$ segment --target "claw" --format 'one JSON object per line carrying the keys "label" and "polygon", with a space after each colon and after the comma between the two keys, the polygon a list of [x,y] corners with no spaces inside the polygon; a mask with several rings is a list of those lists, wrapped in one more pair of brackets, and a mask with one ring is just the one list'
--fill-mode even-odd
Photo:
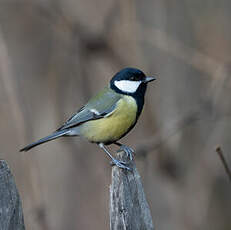
{"label": "claw", "polygon": [[99,147],[103,149],[111,159],[112,160],[111,164],[114,165],[118,166],[117,167],[131,171],[133,170],[125,165],[127,165],[127,162],[121,161],[114,158],[104,145],[103,143],[99,143]]}
{"label": "claw", "polygon": [[125,145],[121,145],[120,149],[118,150],[123,151],[125,152],[127,157],[129,157],[130,161],[134,160],[133,159],[133,156],[134,150],[131,148]]}
{"label": "claw", "polygon": [[123,161],[115,159],[115,158],[113,158],[114,160],[113,159],[111,162],[112,165],[116,165],[114,161],[115,160],[116,161],[120,162],[121,164],[126,165],[129,163],[124,161]]}
{"label": "claw", "polygon": [[120,168],[125,169],[129,171],[132,171],[132,169],[126,166],[127,163],[122,161],[116,160],[118,159],[113,158],[111,162],[111,165],[115,165]]}

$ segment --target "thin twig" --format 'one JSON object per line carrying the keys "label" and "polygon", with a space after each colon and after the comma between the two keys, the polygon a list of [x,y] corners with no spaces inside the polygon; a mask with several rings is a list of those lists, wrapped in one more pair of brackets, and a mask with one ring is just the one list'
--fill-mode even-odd
{"label": "thin twig", "polygon": [[219,145],[216,149],[216,151],[220,158],[227,174],[229,178],[229,179],[231,183],[231,171],[224,156],[223,152],[220,146]]}

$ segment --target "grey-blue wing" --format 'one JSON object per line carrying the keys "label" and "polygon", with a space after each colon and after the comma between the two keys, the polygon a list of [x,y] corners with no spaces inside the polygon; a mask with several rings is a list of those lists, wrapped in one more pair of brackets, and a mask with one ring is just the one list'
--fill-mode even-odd
{"label": "grey-blue wing", "polygon": [[99,119],[104,117],[115,110],[117,103],[121,98],[121,95],[116,93],[113,91],[107,88],[104,89],[104,90],[97,95],[92,99],[76,113],[69,119],[65,122],[63,126],[62,126],[57,130],[61,130],[77,126],[87,121],[92,120]]}

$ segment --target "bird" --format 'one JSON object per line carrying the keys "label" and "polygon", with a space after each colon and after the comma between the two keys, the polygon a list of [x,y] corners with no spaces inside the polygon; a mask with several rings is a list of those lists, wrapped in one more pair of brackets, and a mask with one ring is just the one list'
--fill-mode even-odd
{"label": "bird", "polygon": [[119,150],[125,152],[130,161],[132,161],[134,151],[132,148],[118,142],[123,137],[135,126],[143,108],[147,84],[157,79],[155,77],[147,76],[139,69],[131,67],[128,67],[121,70],[114,75],[110,81],[108,86],[99,92],[96,96],[92,98],[66,121],[62,126],[51,134],[32,143],[24,147],[19,151],[27,151],[43,143],[65,136],[82,136],[92,143],[96,143],[100,148],[104,150],[111,159],[111,163],[123,169],[131,170],[128,166],[128,162],[122,161],[115,158],[111,153],[106,146],[112,144],[119,146]]}

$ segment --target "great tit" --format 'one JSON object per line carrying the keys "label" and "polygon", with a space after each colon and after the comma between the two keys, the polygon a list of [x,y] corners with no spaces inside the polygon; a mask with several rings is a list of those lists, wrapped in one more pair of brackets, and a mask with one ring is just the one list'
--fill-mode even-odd
{"label": "great tit", "polygon": [[120,150],[123,150],[128,156],[132,160],[134,150],[118,142],[118,140],[125,136],[135,125],[142,111],[144,103],[144,97],[148,82],[155,80],[155,78],[146,76],[141,70],[134,68],[125,68],[114,75],[110,82],[108,87],[105,88],[94,97],[85,105],[79,110],[58,129],[50,135],[39,140],[21,149],[20,151],[27,151],[36,146],[51,140],[64,136],[83,136],[90,142],[98,144],[107,154],[111,158],[112,163],[123,169],[129,169],[126,162],[120,161],[114,158],[106,147],[105,145],[113,144],[120,146]]}

